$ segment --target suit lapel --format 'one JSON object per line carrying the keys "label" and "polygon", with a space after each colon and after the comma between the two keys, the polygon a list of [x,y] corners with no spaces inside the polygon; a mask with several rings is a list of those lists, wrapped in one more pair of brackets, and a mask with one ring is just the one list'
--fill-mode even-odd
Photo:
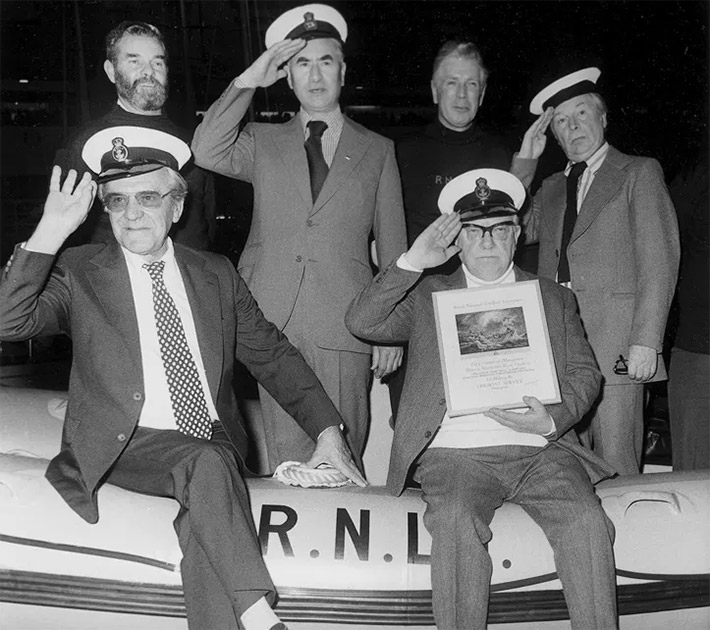
{"label": "suit lapel", "polygon": [[350,176],[363,157],[371,141],[366,135],[357,130],[351,122],[345,116],[340,139],[329,172],[322,189],[315,203],[311,215],[322,209]]}
{"label": "suit lapel", "polygon": [[220,384],[224,359],[224,340],[222,304],[219,283],[217,276],[205,268],[205,261],[186,248],[176,244],[175,249],[176,260],[184,283],[194,322],[201,355],[210,391],[215,403]]}
{"label": "suit lapel", "polygon": [[107,320],[113,324],[129,350],[129,355],[142,376],[142,367],[139,338],[138,327],[128,269],[125,260],[117,243],[113,242],[103,249],[90,261],[93,266],[87,269],[87,281],[92,288],[99,302],[106,312]]}
{"label": "suit lapel", "polygon": [[610,146],[607,156],[595,176],[580,209],[571,238],[570,243],[577,239],[580,235],[584,233],[602,210],[618,191],[624,182],[625,176],[616,159],[620,154]]}
{"label": "suit lapel", "polygon": [[304,137],[298,114],[281,126],[280,133],[275,136],[275,150],[280,156],[283,163],[293,182],[294,190],[298,191],[306,207],[311,208],[313,204],[310,186],[310,178],[304,144]]}

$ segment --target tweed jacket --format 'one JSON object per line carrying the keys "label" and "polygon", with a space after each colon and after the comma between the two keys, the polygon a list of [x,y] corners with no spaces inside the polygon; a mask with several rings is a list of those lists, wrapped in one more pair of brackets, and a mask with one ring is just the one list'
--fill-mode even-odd
{"label": "tweed jacket", "polygon": [[283,124],[249,123],[240,131],[239,126],[255,90],[235,88],[232,84],[210,108],[195,133],[192,146],[197,165],[230,177],[250,182],[254,189],[254,209],[249,236],[240,258],[238,269],[266,315],[280,329],[284,328],[298,299],[309,318],[306,327],[316,344],[323,348],[369,353],[371,347],[350,334],[343,323],[348,304],[373,277],[370,259],[370,238],[374,236],[378,261],[383,268],[406,247],[406,235],[400,181],[392,142],[345,118],[340,140],[326,180],[316,202],[312,201],[303,132],[298,116]]}
{"label": "tweed jacket", "polygon": [[[107,472],[128,443],[138,423],[144,399],[144,380],[138,327],[127,265],[117,242],[69,248],[56,261],[54,256],[26,251],[19,246],[0,277],[0,339],[17,341],[37,336],[65,333],[73,338],[73,354],[68,403],[60,453],[50,463],[46,475],[68,504],[90,523],[98,520],[96,493]],[[241,278],[226,258],[175,244],[175,254],[191,308],[209,388],[219,417],[238,455],[243,459],[247,449],[247,437],[233,391],[233,364],[237,357],[315,440],[323,429],[341,422],[340,416],[300,354],[276,328],[265,319]]]}
{"label": "tweed jacket", "polygon": [[[432,292],[466,288],[464,273],[460,266],[449,274],[421,274],[400,269],[395,262],[375,278],[360,294],[348,310],[346,322],[353,334],[382,343],[409,342],[409,360],[394,435],[387,485],[390,492],[397,495],[402,492],[408,473],[422,452],[433,439],[447,409],[436,330]],[[545,406],[555,423],[556,433],[551,444],[567,449],[577,456],[594,482],[615,473],[610,467],[590,451],[581,446],[572,428],[590,407],[598,394],[601,378],[590,347],[584,336],[573,294],[567,289],[545,279],[539,279],[542,297],[562,400],[559,404]],[[535,276],[515,268],[516,281],[534,280]]]}
{"label": "tweed jacket", "polygon": [[[668,312],[675,290],[680,252],[677,218],[658,162],[651,158],[627,156],[610,146],[607,156],[597,172],[581,206],[568,248],[571,284],[578,301],[584,327],[607,384],[625,384],[630,382],[628,377],[615,375],[612,370],[618,355],[627,356],[629,345],[641,345],[661,351]],[[526,219],[526,241],[540,243],[538,276],[556,279],[566,202],[566,178],[561,171],[546,179],[534,199],[531,214]],[[664,380],[667,374],[661,357],[654,380]]]}

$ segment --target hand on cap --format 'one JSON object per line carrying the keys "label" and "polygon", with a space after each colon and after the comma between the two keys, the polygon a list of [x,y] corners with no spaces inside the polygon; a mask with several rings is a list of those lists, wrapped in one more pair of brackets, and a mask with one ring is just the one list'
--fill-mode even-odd
{"label": "hand on cap", "polygon": [[309,467],[314,468],[323,463],[329,463],[349,478],[352,482],[361,487],[367,486],[367,482],[354,464],[350,450],[338,426],[331,426],[321,432],[311,459],[305,464]]}
{"label": "hand on cap", "polygon": [[269,87],[285,76],[287,71],[282,67],[285,63],[306,45],[306,41],[302,39],[285,39],[274,44],[258,57],[248,69],[244,71],[240,77],[242,83],[251,88],[260,87]]}
{"label": "hand on cap", "polygon": [[492,408],[482,414],[496,421],[502,425],[519,432],[530,433],[540,435],[548,435],[555,426],[551,417],[544,406],[536,397],[530,396],[522,396],[523,403],[529,407],[527,411],[523,412]]}
{"label": "hand on cap", "polygon": [[48,195],[45,201],[43,215],[35,231],[25,245],[26,249],[33,251],[53,254],[57,252],[68,236],[74,232],[85,220],[91,207],[95,197],[97,186],[87,171],[77,184],[77,173],[73,169],[69,171],[64,182],[60,188],[61,168],[55,165],[52,171]]}
{"label": "hand on cap", "polygon": [[519,158],[536,159],[543,153],[547,140],[546,131],[552,119],[553,113],[553,107],[548,107],[533,123],[525,133],[518,156]]}
{"label": "hand on cap", "polygon": [[406,253],[406,261],[415,268],[422,270],[439,266],[461,251],[460,247],[451,244],[461,229],[461,222],[458,213],[452,212],[441,216],[429,225],[418,237]]}

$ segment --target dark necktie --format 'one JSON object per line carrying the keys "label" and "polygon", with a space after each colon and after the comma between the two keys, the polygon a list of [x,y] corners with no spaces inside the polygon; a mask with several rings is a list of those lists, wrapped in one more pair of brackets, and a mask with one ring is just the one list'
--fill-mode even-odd
{"label": "dark necktie", "polygon": [[573,165],[567,177],[566,186],[566,208],[564,218],[557,278],[558,282],[570,282],[570,277],[569,263],[567,256],[567,250],[577,217],[577,192],[579,179],[587,166],[587,162],[580,162]]}
{"label": "dark necktie", "polygon": [[163,279],[164,261],[157,261],[143,266],[151,276],[154,311],[161,355],[164,364],[172,407],[179,431],[189,435],[210,440],[212,432],[212,424],[195,362],[188,345],[182,322],[174,302],[166,288]]}
{"label": "dark necktie", "polygon": [[308,161],[312,198],[313,202],[315,202],[328,174],[329,168],[324,158],[322,149],[321,138],[328,126],[325,122],[317,120],[311,120],[307,124],[310,133],[308,138],[304,144]]}

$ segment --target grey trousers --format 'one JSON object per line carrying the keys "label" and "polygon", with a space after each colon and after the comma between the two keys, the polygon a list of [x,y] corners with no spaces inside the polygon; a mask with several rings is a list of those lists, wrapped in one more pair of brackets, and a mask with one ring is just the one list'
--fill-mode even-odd
{"label": "grey trousers", "polygon": [[604,385],[594,406],[589,413],[590,417],[588,426],[580,434],[581,442],[609,464],[621,475],[639,474],[643,451],[644,429],[643,409],[644,397],[644,384],[631,383],[623,385]]}
{"label": "grey trousers", "polygon": [[432,537],[431,565],[432,597],[435,622],[439,630],[477,630],[486,628],[492,564],[487,549],[492,533],[489,527],[496,509],[506,500],[520,505],[544,531],[553,549],[558,575],[561,581],[573,629],[609,630],[617,627],[615,568],[613,553],[614,527],[603,510],[585,470],[574,456],[559,447],[551,445],[543,449],[521,446],[510,446],[470,449],[431,448],[421,456],[415,477],[421,484],[427,506],[423,521]]}
{"label": "grey trousers", "polygon": [[107,482],[141,493],[174,498],[180,503],[180,509],[174,523],[183,555],[181,570],[189,630],[237,630],[240,615],[262,596],[273,602],[275,589],[264,564],[251,514],[246,488],[233,450],[223,433],[209,441],[187,436],[177,431],[159,430],[139,427],[108,477]]}

